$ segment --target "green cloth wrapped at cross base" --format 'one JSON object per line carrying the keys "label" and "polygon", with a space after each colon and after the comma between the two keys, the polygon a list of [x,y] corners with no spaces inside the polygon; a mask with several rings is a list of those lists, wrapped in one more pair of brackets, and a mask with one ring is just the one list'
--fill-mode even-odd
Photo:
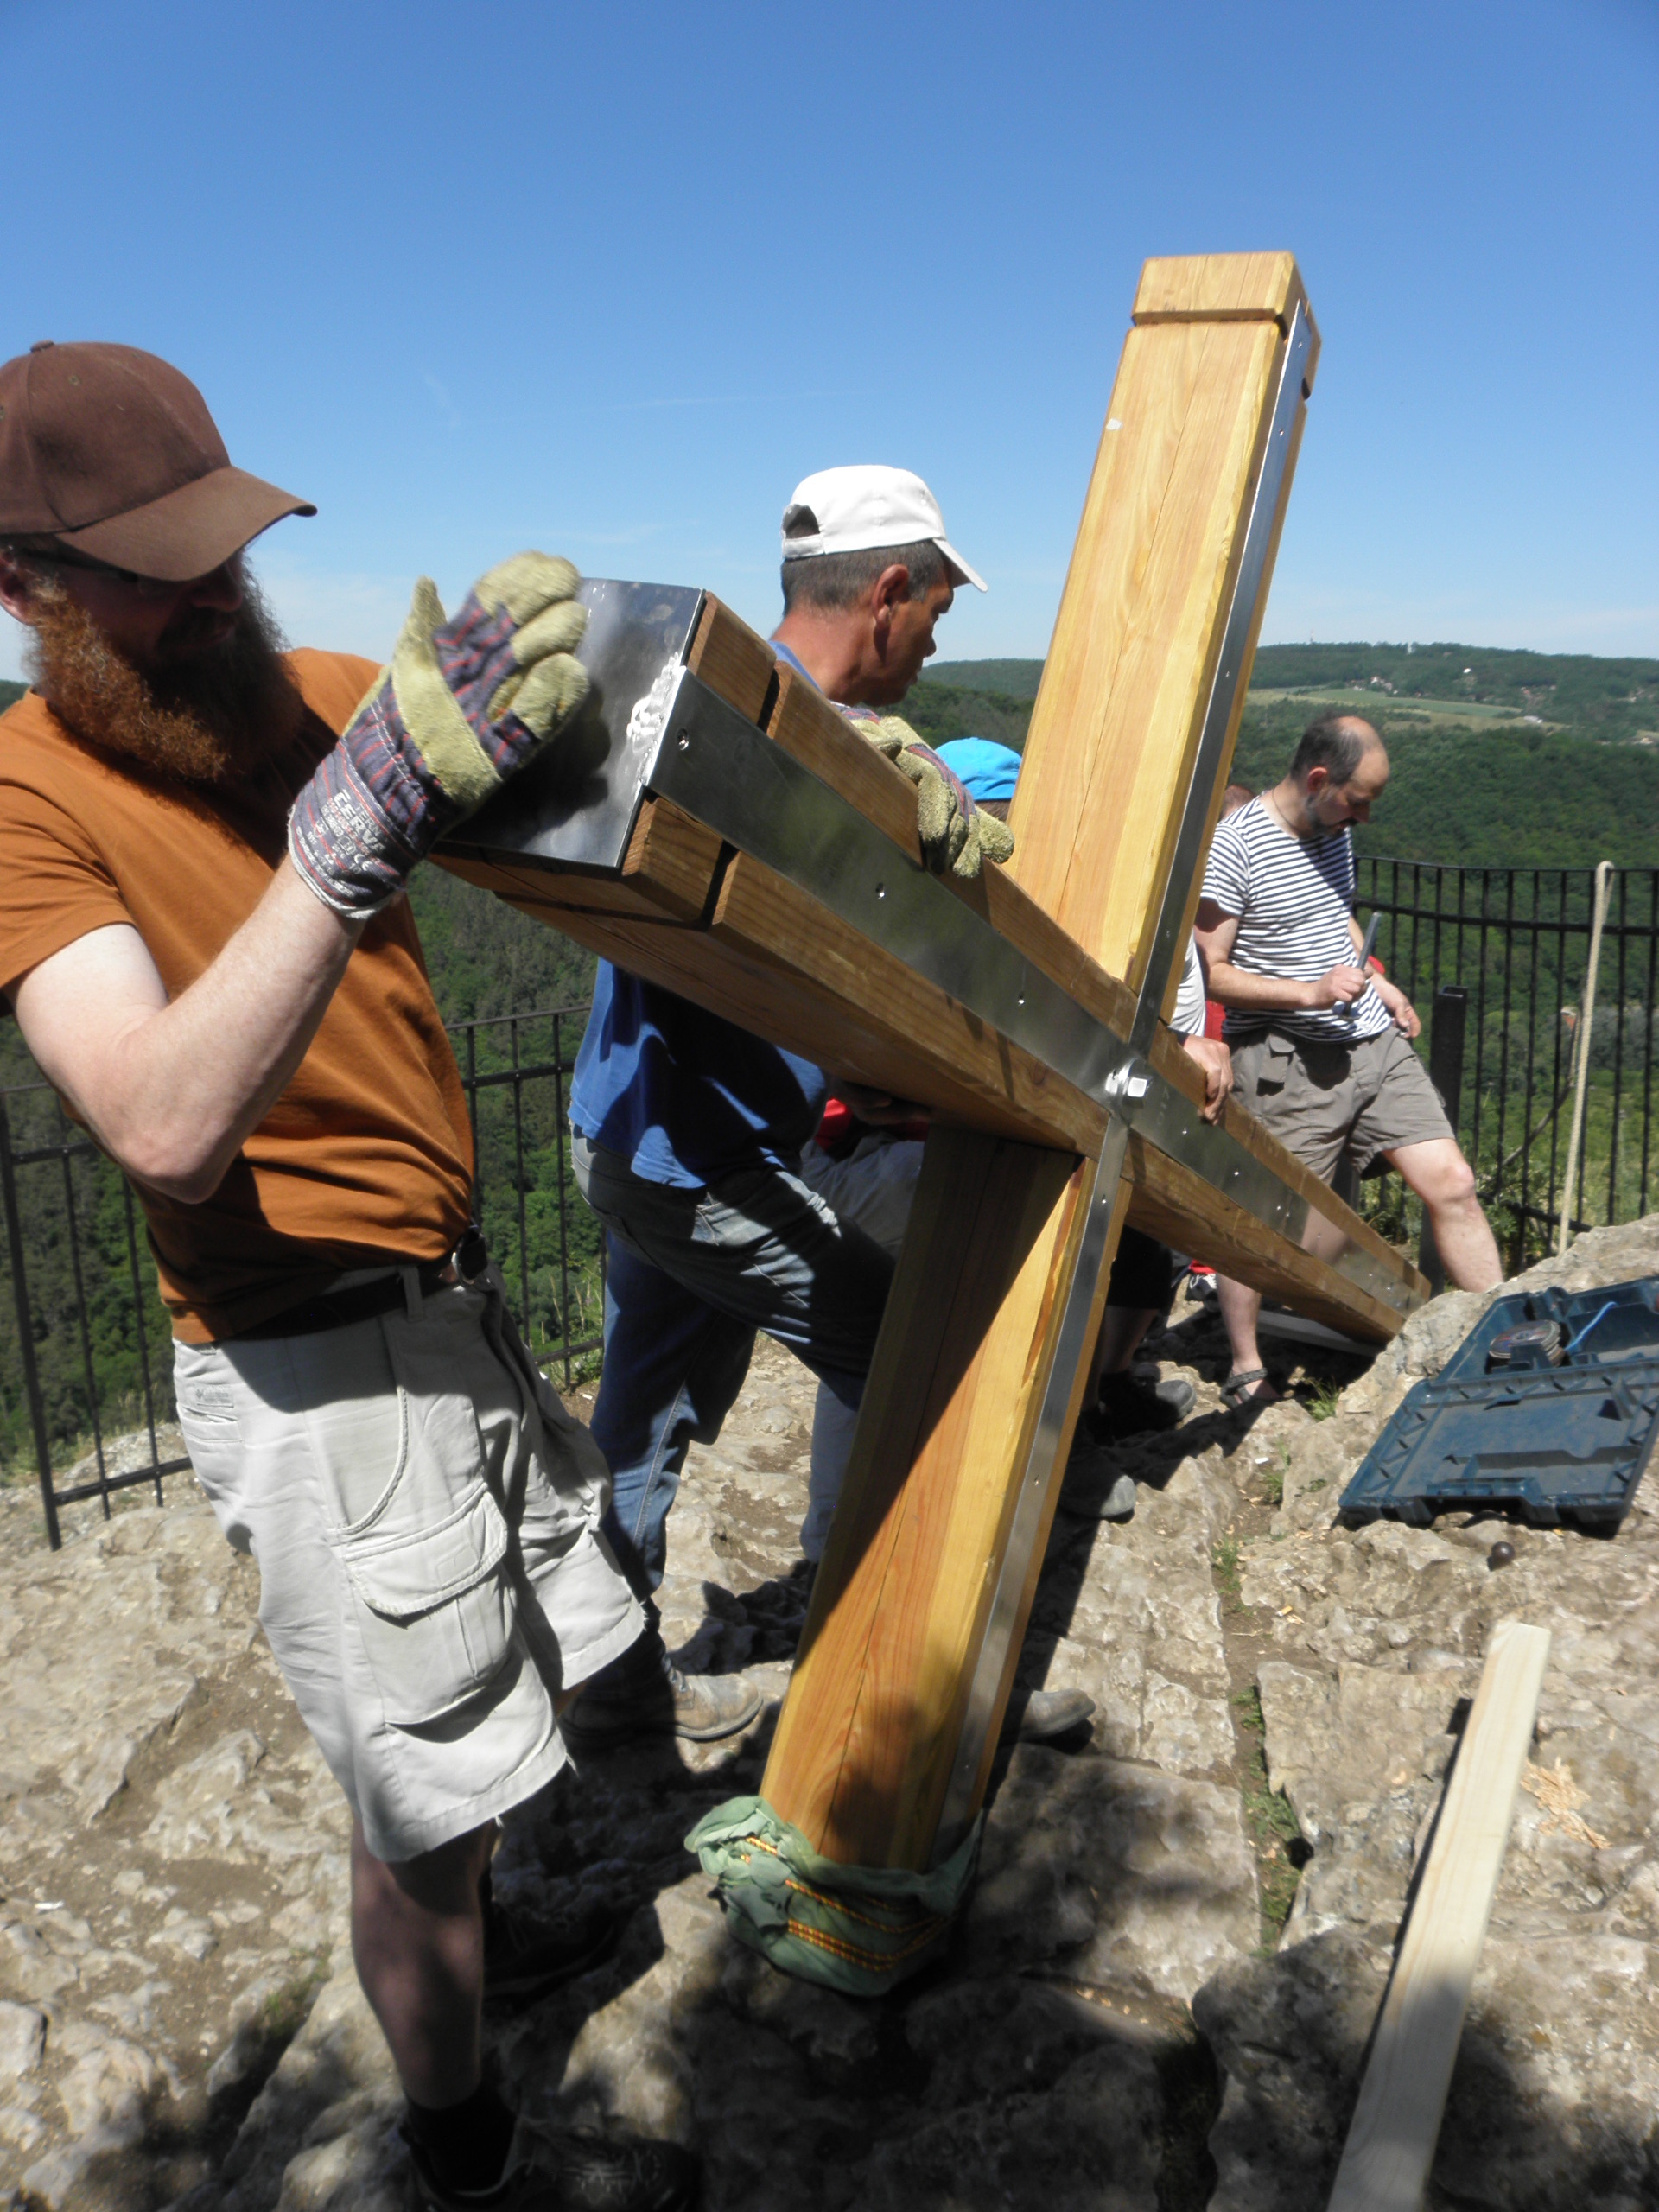
{"label": "green cloth wrapped at cross base", "polygon": [[925,1875],[902,1869],[851,1867],[822,1856],[760,1796],[730,1799],[705,1815],[684,1840],[710,1877],[736,1936],[784,1970],[852,1996],[879,1996],[920,1968],[947,1940],[976,1872],[982,1816],[946,1863]]}

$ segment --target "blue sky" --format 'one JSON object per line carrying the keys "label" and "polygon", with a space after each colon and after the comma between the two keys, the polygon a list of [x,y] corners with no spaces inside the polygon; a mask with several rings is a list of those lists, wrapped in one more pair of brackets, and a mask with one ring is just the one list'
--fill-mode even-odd
{"label": "blue sky", "polygon": [[[384,654],[418,571],[457,594],[483,565],[527,543],[568,553],[588,572],[709,584],[764,629],[775,620],[777,521],[797,479],[839,461],[890,460],[925,474],[990,594],[963,594],[939,634],[942,658],[1044,652],[1141,261],[1147,254],[1290,246],[1300,257],[1325,346],[1263,636],[1429,639],[1659,655],[1659,0],[1506,0],[1505,5],[1071,4],[607,5],[201,4],[200,0],[0,0],[9,179],[3,353],[42,337],[118,339],[164,353],[200,384],[238,461],[319,502],[317,520],[284,522],[257,550],[260,570],[295,639]],[[1,624],[0,673],[16,671],[18,633]]]}

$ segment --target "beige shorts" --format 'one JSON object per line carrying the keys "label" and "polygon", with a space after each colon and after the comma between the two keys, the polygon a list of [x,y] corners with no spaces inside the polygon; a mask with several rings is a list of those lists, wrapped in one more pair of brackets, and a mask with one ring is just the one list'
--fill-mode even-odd
{"label": "beige shorts", "polygon": [[1404,1036],[1391,1025],[1387,1030],[1352,1046],[1294,1039],[1271,1029],[1232,1047],[1233,1096],[1316,1174],[1329,1181],[1344,1154],[1362,1172],[1380,1154],[1406,1145],[1455,1135],[1426,1068]]}
{"label": "beige shorts", "polygon": [[384,1860],[404,1861],[474,1829],[540,1789],[565,1763],[555,1698],[628,1648],[643,1627],[643,1614],[597,1529],[609,1481],[601,1452],[531,1363],[496,1296],[474,1287],[446,1287],[422,1299],[412,1269],[406,1309],[315,1334],[175,1347],[179,1419],[196,1473],[229,1541],[254,1556],[261,1573],[260,1621],[303,1719],[361,1822],[370,1850]]}

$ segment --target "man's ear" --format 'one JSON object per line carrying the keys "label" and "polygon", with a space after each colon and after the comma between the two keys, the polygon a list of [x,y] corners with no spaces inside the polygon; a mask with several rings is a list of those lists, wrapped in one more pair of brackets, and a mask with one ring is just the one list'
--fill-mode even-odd
{"label": "man's ear", "polygon": [[0,549],[0,607],[15,619],[28,625],[32,621],[34,601],[32,581],[25,566],[11,553]]}
{"label": "man's ear", "polygon": [[895,563],[884,569],[872,589],[872,607],[878,621],[890,621],[893,608],[908,601],[910,591],[910,572],[906,563]]}

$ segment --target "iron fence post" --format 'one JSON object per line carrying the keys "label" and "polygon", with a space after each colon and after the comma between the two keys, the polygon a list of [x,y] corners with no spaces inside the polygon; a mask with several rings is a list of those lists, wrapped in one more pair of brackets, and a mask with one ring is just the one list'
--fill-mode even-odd
{"label": "iron fence post", "polygon": [[[1429,1071],[1455,1135],[1459,1128],[1465,1024],[1469,992],[1460,985],[1442,985],[1436,990],[1431,1014]],[[1445,1287],[1445,1271],[1428,1214],[1425,1208],[1420,1241],[1419,1267],[1437,1295]]]}
{"label": "iron fence post", "polygon": [[8,1246],[25,1393],[29,1404],[48,1541],[54,1551],[62,1547],[54,1488],[50,1449],[32,1332],[32,1313],[29,1299],[12,1151],[10,1122],[3,1101],[0,1099],[0,1192],[3,1196]]}

